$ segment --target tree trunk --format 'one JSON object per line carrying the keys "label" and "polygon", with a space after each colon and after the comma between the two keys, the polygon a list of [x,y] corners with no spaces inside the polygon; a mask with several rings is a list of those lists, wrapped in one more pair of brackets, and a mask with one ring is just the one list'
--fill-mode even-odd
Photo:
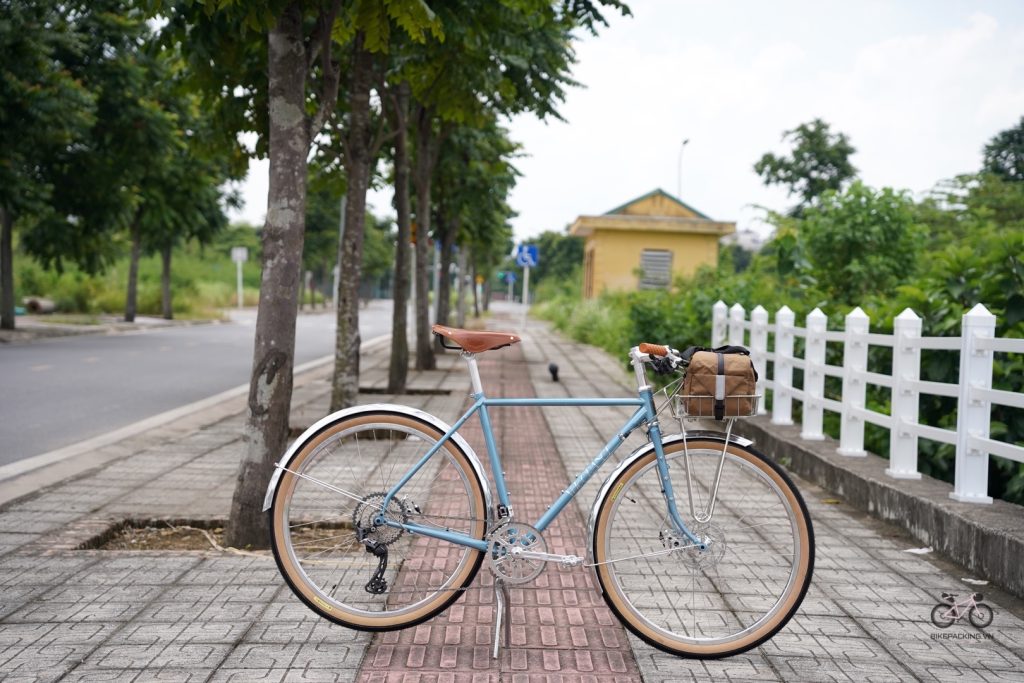
{"label": "tree trunk", "polygon": [[436,368],[436,359],[432,349],[429,316],[429,271],[431,207],[431,184],[433,167],[432,150],[436,136],[433,130],[433,115],[430,109],[419,107],[417,123],[416,152],[414,179],[416,195],[416,218],[417,222],[415,255],[416,259],[416,312],[415,316],[416,332],[416,370],[430,370]]}
{"label": "tree trunk", "polygon": [[392,331],[388,386],[388,393],[401,393],[405,391],[409,358],[407,322],[408,295],[410,286],[411,250],[408,137],[408,115],[409,87],[406,82],[397,86],[396,99],[396,110],[394,119],[397,135],[395,146],[395,199],[398,232],[396,248],[393,294],[393,308]]}
{"label": "tree trunk", "polygon": [[358,401],[360,348],[361,340],[359,329],[359,299],[366,204],[371,162],[370,94],[373,76],[373,55],[364,48],[364,34],[360,31],[355,37],[349,96],[350,120],[347,132],[345,168],[347,179],[347,195],[344,233],[339,244],[339,258],[340,268],[335,351],[335,367],[330,408],[332,412],[355,405]]}
{"label": "tree trunk", "polygon": [[[436,322],[446,326],[450,324],[450,315],[451,281],[450,274],[455,230],[455,226],[446,219],[441,219],[439,223],[440,230],[440,256],[437,301],[437,317]],[[443,353],[443,347],[440,343],[440,337],[435,337],[437,352]]]}
{"label": "tree trunk", "polygon": [[491,280],[489,277],[484,283],[482,290],[482,294],[483,302],[482,306],[484,312],[488,311],[491,299],[492,289]]}
{"label": "tree trunk", "polygon": [[137,211],[131,226],[131,248],[124,320],[128,322],[134,322],[137,309],[137,290],[138,270],[141,251],[141,229],[140,225],[142,212],[141,206]]}
{"label": "tree trunk", "polygon": [[297,302],[300,280],[306,204],[307,166],[309,135],[305,113],[305,84],[306,66],[301,3],[293,2],[285,8],[268,37],[269,117],[269,157],[270,163],[267,217],[262,237],[262,273],[247,418],[243,434],[244,445],[229,519],[225,531],[225,545],[237,547],[268,547],[269,537],[262,501],[277,458],[284,452],[288,436],[288,420],[292,390]]}
{"label": "tree trunk", "polygon": [[475,262],[472,269],[473,281],[473,298],[474,318],[480,318],[481,313],[478,289],[476,285],[477,271]]}
{"label": "tree trunk", "polygon": [[14,217],[12,212],[4,207],[0,206],[0,260],[0,329],[15,330],[15,306],[13,264],[13,227]]}
{"label": "tree trunk", "polygon": [[172,297],[171,290],[171,273],[172,245],[168,244],[162,248],[162,268],[161,279],[162,301],[162,308],[163,318],[169,320],[173,319]]}
{"label": "tree trunk", "polygon": [[[458,260],[458,269],[456,317],[456,326],[460,328],[464,328],[466,323],[466,281],[469,276],[467,272],[467,257],[468,247],[463,246],[459,251]],[[475,277],[469,285],[475,287]]]}

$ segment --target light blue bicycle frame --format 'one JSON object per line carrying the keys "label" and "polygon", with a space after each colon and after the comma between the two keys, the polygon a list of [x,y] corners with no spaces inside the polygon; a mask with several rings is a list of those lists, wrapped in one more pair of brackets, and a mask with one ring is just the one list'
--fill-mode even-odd
{"label": "light blue bicycle frame", "polygon": [[[482,429],[498,496],[498,502],[508,510],[511,506],[503,470],[493,435],[488,407],[531,407],[554,406],[558,407],[635,406],[637,411],[550,506],[542,517],[532,526],[542,533],[590,479],[636,428],[645,423],[657,457],[657,465],[670,519],[678,532],[682,534],[698,547],[703,548],[704,544],[684,523],[677,509],[664,452],[651,387],[641,387],[636,398],[487,398],[479,382],[474,359],[467,354],[475,391],[471,396],[475,402],[425,454],[387,493],[380,506],[380,510],[386,510],[392,499],[472,415],[479,412]],[[379,515],[374,522],[402,529],[410,533],[436,538],[483,551],[488,549],[488,541],[474,538],[464,534],[410,523],[398,522]]]}

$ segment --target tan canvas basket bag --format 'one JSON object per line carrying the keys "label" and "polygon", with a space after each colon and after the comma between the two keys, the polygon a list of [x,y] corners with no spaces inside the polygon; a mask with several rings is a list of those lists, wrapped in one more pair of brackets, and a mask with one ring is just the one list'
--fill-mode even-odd
{"label": "tan canvas basket bag", "polygon": [[721,420],[727,417],[749,416],[757,410],[756,384],[757,374],[746,348],[738,346],[725,346],[714,349],[692,347],[683,352],[684,363],[689,353],[689,362],[680,395],[684,411],[688,416],[711,417]]}

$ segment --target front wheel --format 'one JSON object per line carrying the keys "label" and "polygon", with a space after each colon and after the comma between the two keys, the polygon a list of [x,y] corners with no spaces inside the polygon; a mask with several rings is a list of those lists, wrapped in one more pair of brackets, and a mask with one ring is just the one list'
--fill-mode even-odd
{"label": "front wheel", "polygon": [[975,627],[981,629],[985,628],[991,624],[994,616],[993,611],[988,605],[979,603],[973,606],[969,613],[969,620]]}
{"label": "front wheel", "polygon": [[423,535],[414,535],[380,520],[436,529],[482,539],[486,530],[486,502],[483,487],[466,454],[452,440],[446,441],[385,506],[386,495],[444,435],[437,428],[410,416],[382,411],[352,414],[332,424],[308,440],[289,462],[274,492],[270,514],[272,548],[282,574],[295,594],[321,617],[359,630],[392,630],[412,626],[443,611],[462,594],[481,566],[483,552]]}
{"label": "front wheel", "polygon": [[[654,451],[629,464],[611,485],[595,519],[593,555],[606,603],[630,630],[651,645],[682,657],[719,658],[741,653],[767,640],[785,625],[801,603],[811,580],[814,561],[814,532],[804,501],[784,472],[753,449],[706,439],[690,439],[685,450],[682,440],[666,444],[664,449],[678,509],[687,527],[706,544],[702,550],[672,528]],[[686,490],[686,465],[690,470],[695,508],[699,513],[706,507],[724,452],[720,484],[712,518],[703,524],[692,518]]]}

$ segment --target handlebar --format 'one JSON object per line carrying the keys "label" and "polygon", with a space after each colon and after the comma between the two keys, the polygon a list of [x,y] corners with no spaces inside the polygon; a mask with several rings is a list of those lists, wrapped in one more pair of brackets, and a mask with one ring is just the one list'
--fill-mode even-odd
{"label": "handlebar", "polygon": [[668,374],[683,365],[683,360],[678,350],[673,349],[666,345],[659,345],[644,342],[630,349],[630,355],[637,380],[639,389],[649,388],[644,367],[645,364],[651,364],[655,372],[659,374]]}
{"label": "handlebar", "polygon": [[639,344],[638,348],[639,352],[655,356],[664,357],[668,355],[670,350],[668,346],[662,345],[658,345],[644,342],[644,343]]}

